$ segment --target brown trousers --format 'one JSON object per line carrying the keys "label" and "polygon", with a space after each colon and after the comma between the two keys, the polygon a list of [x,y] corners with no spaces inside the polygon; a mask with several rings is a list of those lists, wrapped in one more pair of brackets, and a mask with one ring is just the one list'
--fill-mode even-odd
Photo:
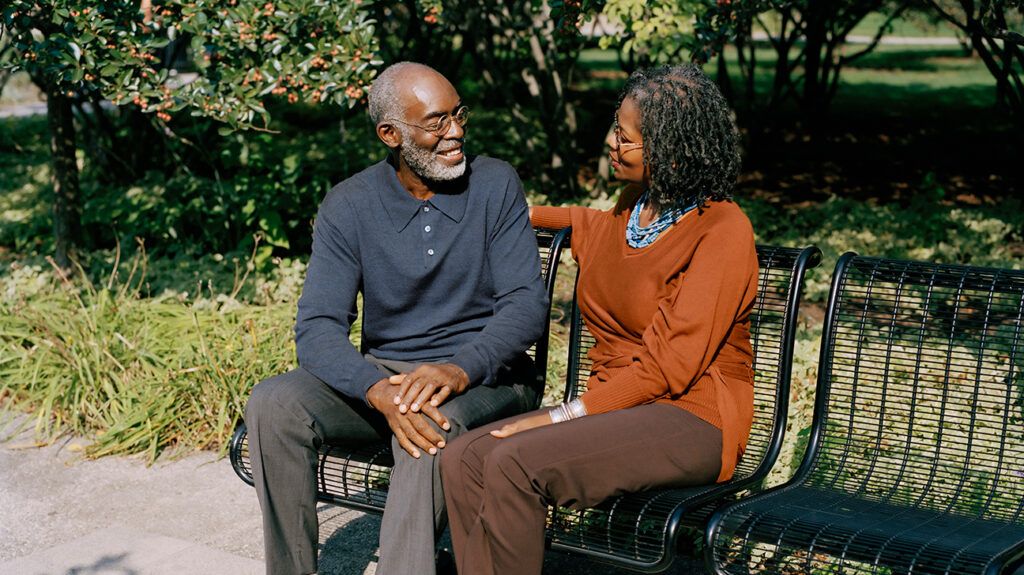
{"label": "brown trousers", "polygon": [[685,486],[714,483],[721,468],[721,431],[685,410],[669,405],[650,404],[532,429],[501,440],[487,433],[532,412],[489,424],[458,437],[441,452],[441,473],[458,573],[469,575],[540,575],[543,566],[545,518],[549,504],[580,509],[590,507],[612,496],[658,487]]}

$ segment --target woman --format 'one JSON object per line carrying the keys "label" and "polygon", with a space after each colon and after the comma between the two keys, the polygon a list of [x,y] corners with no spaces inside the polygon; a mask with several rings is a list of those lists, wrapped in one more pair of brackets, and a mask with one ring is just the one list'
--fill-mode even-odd
{"label": "woman", "polygon": [[746,444],[753,412],[753,382],[749,319],[757,284],[757,260],[750,221],[730,199],[739,166],[736,130],[728,106],[716,86],[693,64],[635,72],[621,93],[614,132],[607,141],[616,178],[630,184],[613,210],[537,207],[532,212],[533,224],[548,227],[572,226],[571,251],[580,268],[577,297],[584,320],[596,340],[588,391],[576,401],[498,422],[463,435],[443,450],[441,466],[458,572],[470,575],[541,574],[546,508],[552,504],[584,509],[614,495],[658,487],[706,484],[729,479]]}

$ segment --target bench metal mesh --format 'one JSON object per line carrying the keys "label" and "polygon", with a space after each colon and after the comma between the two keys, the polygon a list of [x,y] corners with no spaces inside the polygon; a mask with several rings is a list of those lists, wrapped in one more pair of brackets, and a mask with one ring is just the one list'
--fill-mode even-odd
{"label": "bench metal mesh", "polygon": [[[379,513],[383,512],[391,470],[394,464],[390,443],[381,442],[364,446],[326,445],[319,451],[318,500],[357,509]],[[569,231],[535,228],[541,263],[541,272],[549,299],[553,293],[555,277],[563,245]],[[240,423],[233,434],[229,454],[235,472],[246,483],[253,484],[245,423]],[[539,366],[545,366],[547,362],[548,344],[548,329],[546,324],[542,338],[527,351]],[[546,372],[542,367],[538,370],[542,377],[546,377]]]}
{"label": "bench metal mesh", "polygon": [[809,449],[795,478],[786,485],[732,505],[717,513],[709,528],[708,558],[720,573],[939,574],[1008,573],[1019,567],[1024,549],[1024,272],[847,256],[837,264],[823,338],[815,412]]}
{"label": "bench metal mesh", "polygon": [[[783,436],[788,400],[796,315],[805,272],[820,262],[820,252],[815,248],[798,249],[758,246],[759,270],[758,292],[751,315],[751,339],[754,352],[755,388],[754,419],[746,450],[731,481],[721,484],[682,489],[662,489],[612,498],[596,508],[579,511],[561,508],[550,510],[548,534],[553,549],[578,553],[638,570],[657,572],[668,567],[674,556],[680,524],[697,526],[707,519],[712,502],[753,485],[763,479],[778,456]],[[574,300],[572,313],[566,400],[572,399],[585,392],[591,364],[586,352],[594,345],[594,337],[587,331]]]}

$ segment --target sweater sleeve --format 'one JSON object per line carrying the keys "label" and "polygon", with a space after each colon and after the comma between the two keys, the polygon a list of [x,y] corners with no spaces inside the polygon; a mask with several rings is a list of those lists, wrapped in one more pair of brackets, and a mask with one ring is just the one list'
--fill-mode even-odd
{"label": "sweater sleeve", "polygon": [[572,226],[572,233],[569,240],[573,259],[578,262],[585,251],[586,239],[597,218],[608,215],[607,212],[579,206],[564,207],[536,206],[531,209],[530,219],[533,226],[558,229]]}
{"label": "sweater sleeve", "polygon": [[752,305],[757,289],[757,260],[753,234],[748,220],[743,218],[732,223],[721,222],[705,231],[675,292],[661,301],[652,322],[642,336],[643,349],[629,367],[621,369],[608,381],[585,392],[582,399],[589,413],[596,414],[652,402],[666,396],[679,397],[707,371],[737,320]]}
{"label": "sweater sleeve", "polygon": [[521,182],[509,167],[510,176],[498,218],[490,233],[487,255],[494,288],[494,314],[483,329],[472,340],[457,351],[450,361],[465,370],[472,384],[492,385],[499,368],[506,366],[540,337],[548,315],[549,303],[540,274],[540,264],[535,235],[530,228],[528,210]]}
{"label": "sweater sleeve", "polygon": [[572,208],[566,207],[538,206],[531,207],[530,216],[531,222],[534,227],[539,227],[557,229],[568,227],[572,224],[570,212]]}
{"label": "sweater sleeve", "polygon": [[362,356],[349,340],[349,333],[356,316],[356,298],[362,278],[358,253],[344,233],[354,227],[335,220],[354,212],[344,205],[339,193],[333,190],[322,203],[314,225],[313,246],[298,307],[295,329],[298,364],[338,391],[349,397],[365,400],[367,390],[384,376]]}

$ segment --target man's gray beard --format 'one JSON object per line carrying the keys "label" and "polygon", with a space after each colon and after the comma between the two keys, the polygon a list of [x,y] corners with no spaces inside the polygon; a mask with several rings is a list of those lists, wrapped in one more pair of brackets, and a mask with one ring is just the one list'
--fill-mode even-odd
{"label": "man's gray beard", "polygon": [[403,144],[400,150],[401,156],[409,167],[419,176],[424,179],[434,181],[450,181],[460,177],[465,173],[467,162],[464,154],[462,160],[458,165],[450,166],[441,163],[434,150],[419,146],[413,142],[411,131],[403,126],[400,130],[403,135]]}

